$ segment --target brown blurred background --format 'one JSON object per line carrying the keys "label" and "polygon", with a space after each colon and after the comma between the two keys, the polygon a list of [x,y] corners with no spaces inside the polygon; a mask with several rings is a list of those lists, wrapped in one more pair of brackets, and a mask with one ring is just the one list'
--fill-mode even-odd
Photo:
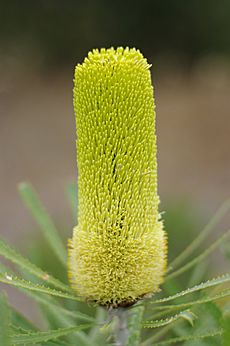
{"label": "brown blurred background", "polygon": [[75,125],[72,104],[72,82],[74,66],[81,61],[90,49],[98,47],[127,46],[139,48],[153,66],[152,71],[157,107],[157,120],[159,172],[159,187],[163,210],[179,204],[182,209],[186,203],[201,216],[202,220],[207,221],[219,205],[230,196],[230,13],[230,2],[226,0],[162,1],[121,1],[111,2],[103,0],[91,1],[56,0],[42,1],[2,1],[0,16],[0,233],[7,240],[22,247],[36,237],[36,225],[23,205],[17,193],[17,184],[21,181],[30,181],[35,187],[47,208],[66,237],[70,235],[73,223],[65,193],[66,185],[71,182],[76,182],[75,143]]}

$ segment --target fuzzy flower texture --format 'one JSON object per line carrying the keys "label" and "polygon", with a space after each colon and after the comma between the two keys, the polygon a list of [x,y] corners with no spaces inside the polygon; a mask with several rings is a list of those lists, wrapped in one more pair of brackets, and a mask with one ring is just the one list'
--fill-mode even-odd
{"label": "fuzzy flower texture", "polygon": [[69,276],[72,287],[81,297],[109,307],[129,306],[139,299],[158,291],[166,269],[166,259],[167,247],[165,234],[158,210],[159,198],[157,192],[157,174],[155,122],[155,110],[149,65],[138,49],[120,48],[92,50],[82,64],[78,64],[75,71],[74,90],[74,108],[76,116],[78,180],[78,225],[74,228],[73,237],[69,245]]}

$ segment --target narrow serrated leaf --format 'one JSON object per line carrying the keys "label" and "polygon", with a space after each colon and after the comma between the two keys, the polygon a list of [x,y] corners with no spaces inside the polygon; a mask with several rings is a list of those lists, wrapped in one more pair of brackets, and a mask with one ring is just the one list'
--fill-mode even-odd
{"label": "narrow serrated leaf", "polygon": [[159,318],[163,317],[168,314],[176,310],[179,310],[192,307],[192,306],[201,305],[209,302],[213,302],[219,299],[222,299],[228,296],[230,296],[230,290],[227,289],[214,296],[210,297],[209,296],[195,301],[191,301],[186,303],[172,305],[168,305],[156,306],[154,309],[154,311],[160,311],[157,313],[153,313],[155,314],[149,317],[150,319],[155,318]]}
{"label": "narrow serrated leaf", "polygon": [[215,301],[219,299],[222,299],[228,296],[230,296],[230,289],[227,289],[213,296],[209,296],[202,298],[198,300],[192,301],[186,303],[171,305],[164,305],[155,307],[154,310],[168,310],[166,311],[181,309],[193,306]]}
{"label": "narrow serrated leaf", "polygon": [[[67,327],[74,326],[75,324],[72,319],[68,316],[59,313],[59,311],[55,308],[53,308],[46,304],[40,304],[40,309],[42,314],[42,318],[44,322],[45,320],[48,327],[48,330],[54,330],[54,329]],[[65,338],[66,341],[68,341],[69,345],[73,345],[77,342],[74,339],[77,333],[72,333],[74,334],[67,335]]]}
{"label": "narrow serrated leaf", "polygon": [[[20,291],[24,293],[38,303],[43,305],[48,306],[56,310],[57,314],[67,316],[71,318],[75,321],[78,320],[82,321],[93,322],[94,318],[77,310],[72,311],[63,307],[59,302],[49,295],[45,294],[41,294],[34,290],[29,290],[21,287],[17,287]],[[12,323],[16,324],[24,328],[29,329],[33,329],[35,330],[38,329],[21,314],[17,311],[11,307]],[[9,279],[10,281],[12,277],[15,277],[15,273],[4,265],[0,263],[0,272]]]}
{"label": "narrow serrated leaf", "polygon": [[56,339],[60,337],[68,335],[79,331],[91,327],[91,323],[87,325],[82,325],[65,328],[61,328],[56,330],[52,330],[44,332],[38,332],[27,334],[16,334],[12,336],[13,343],[16,345],[20,345],[21,344],[26,345],[30,345],[43,342],[47,342],[47,341]]}
{"label": "narrow serrated leaf", "polygon": [[[27,295],[37,302],[50,307],[51,309],[55,309],[58,314],[62,314],[63,315],[68,316],[75,320],[79,320],[83,321],[92,322],[95,320],[93,317],[81,312],[77,310],[70,310],[63,307],[63,306],[59,304],[58,305],[56,300],[52,297],[48,295],[39,294],[38,292],[32,291],[27,291]],[[23,292],[25,292],[24,289]]]}
{"label": "narrow serrated leaf", "polygon": [[177,267],[197,249],[202,243],[221,219],[230,209],[230,198],[228,201],[227,199],[214,215],[212,219],[210,221],[194,240],[194,241],[189,244],[169,265],[169,272]]}
{"label": "narrow serrated leaf", "polygon": [[25,258],[14,249],[7,244],[2,240],[0,238],[0,255],[4,257],[20,267],[21,268],[29,272],[43,281],[51,284],[55,287],[59,289],[63,290],[67,292],[71,292],[71,289],[66,285],[60,281],[44,271],[31,262],[26,258]]}
{"label": "narrow serrated leaf", "polygon": [[143,321],[142,326],[145,328],[156,328],[165,326],[172,323],[177,320],[181,318],[188,320],[190,324],[193,324],[193,322],[196,317],[192,312],[188,311],[181,311],[181,312],[175,315],[168,317],[164,319],[152,321]]}
{"label": "narrow serrated leaf", "polygon": [[67,260],[67,253],[62,241],[59,236],[58,232],[52,220],[39,199],[33,187],[29,184],[24,182],[24,183],[19,184],[19,191],[22,198],[25,204],[41,228],[42,231],[45,238],[56,255],[65,267]]}
{"label": "narrow serrated leaf", "polygon": [[0,282],[13,286],[39,292],[58,297],[72,300],[81,301],[81,299],[80,298],[65,292],[58,291],[52,288],[42,285],[35,284],[29,281],[24,280],[16,277],[17,276],[8,275],[6,272],[5,275],[0,274]]}
{"label": "narrow serrated leaf", "polygon": [[32,332],[35,330],[31,330],[25,329],[20,326],[14,325],[16,324],[11,324],[10,327],[12,331],[12,334],[29,334],[27,333]]}
{"label": "narrow serrated leaf", "polygon": [[212,244],[205,250],[199,255],[177,270],[166,276],[165,281],[165,282],[180,275],[184,273],[188,270],[194,266],[198,264],[206,258],[222,243],[230,236],[230,230],[228,230]]}
{"label": "narrow serrated leaf", "polygon": [[[41,306],[43,314],[47,320],[49,324],[49,329],[53,329],[61,327],[68,327],[72,325],[75,325],[76,321],[73,320],[72,317],[66,314],[62,313],[60,313],[60,311],[56,306],[52,305],[42,304]],[[83,331],[79,331],[71,334],[66,337],[66,339],[69,343],[71,345],[93,346],[95,346],[95,342],[91,341],[88,335],[86,335]],[[91,317],[91,321],[95,324],[95,320]],[[89,323],[89,319],[88,317],[88,321]]]}
{"label": "narrow serrated leaf", "polygon": [[159,299],[151,301],[149,301],[153,304],[160,303],[162,303],[176,299],[195,292],[198,291],[218,285],[225,283],[230,282],[230,274],[225,274],[225,275],[212,279],[200,284],[187,289],[183,291],[179,292],[174,295]]}
{"label": "narrow serrated leaf", "polygon": [[12,345],[11,340],[10,321],[10,312],[5,294],[1,293],[0,294],[0,345],[9,346],[11,346]]}
{"label": "narrow serrated leaf", "polygon": [[171,338],[164,341],[158,342],[159,343],[154,343],[154,346],[163,346],[175,344],[188,341],[193,341],[211,337],[218,336],[222,334],[222,330],[221,329],[219,330],[210,331],[209,333],[193,335],[188,335],[180,337]]}

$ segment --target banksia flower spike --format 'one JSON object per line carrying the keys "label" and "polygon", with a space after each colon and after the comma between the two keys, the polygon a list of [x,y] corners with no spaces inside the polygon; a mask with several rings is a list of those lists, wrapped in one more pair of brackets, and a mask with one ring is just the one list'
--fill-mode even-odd
{"label": "banksia flower spike", "polygon": [[78,186],[79,202],[78,225],[74,228],[73,237],[69,245],[69,276],[71,284],[77,293],[86,299],[95,301],[102,305],[115,307],[131,305],[139,299],[157,291],[162,282],[166,267],[166,238],[158,210],[156,145],[154,100],[149,65],[141,53],[135,49],[111,49],[92,50],[81,65],[77,65],[75,72],[74,89],[74,106],[76,117],[77,139]]}

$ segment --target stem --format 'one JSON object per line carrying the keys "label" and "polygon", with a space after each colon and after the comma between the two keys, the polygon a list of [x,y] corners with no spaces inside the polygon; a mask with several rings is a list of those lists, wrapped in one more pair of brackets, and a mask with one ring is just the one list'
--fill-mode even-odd
{"label": "stem", "polygon": [[113,332],[115,341],[115,346],[125,346],[127,342],[129,334],[128,325],[128,310],[124,308],[118,308],[110,311],[111,315],[111,316],[114,320],[113,328]]}

